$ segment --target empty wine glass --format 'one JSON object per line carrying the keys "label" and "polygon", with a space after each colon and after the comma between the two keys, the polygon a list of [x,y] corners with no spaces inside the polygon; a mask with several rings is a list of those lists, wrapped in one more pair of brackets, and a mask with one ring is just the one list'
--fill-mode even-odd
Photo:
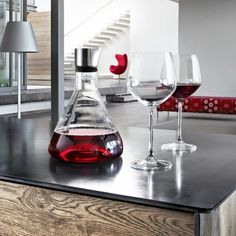
{"label": "empty wine glass", "polygon": [[139,161],[134,161],[131,163],[131,167],[142,170],[165,170],[170,169],[172,165],[171,162],[164,160],[160,160],[154,155],[153,148],[153,110],[158,106],[165,101],[171,96],[174,91],[176,87],[176,79],[172,56],[170,53],[166,52],[161,53],[155,52],[141,52],[135,54],[131,59],[131,63],[129,76],[127,85],[130,92],[133,96],[135,98],[149,109],[149,152],[147,156],[144,160]]}
{"label": "empty wine glass", "polygon": [[174,61],[176,70],[177,80],[177,87],[175,91],[172,96],[176,98],[178,102],[178,122],[177,137],[175,143],[166,144],[162,145],[162,150],[181,151],[194,151],[197,149],[197,145],[189,144],[185,143],[182,138],[182,106],[184,99],[191,95],[200,87],[201,83],[201,76],[199,64],[198,59],[196,55],[181,55],[174,57]]}

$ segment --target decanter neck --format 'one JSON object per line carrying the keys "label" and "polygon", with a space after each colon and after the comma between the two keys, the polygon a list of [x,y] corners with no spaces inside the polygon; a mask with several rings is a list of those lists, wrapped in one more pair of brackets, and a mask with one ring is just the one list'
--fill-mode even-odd
{"label": "decanter neck", "polygon": [[91,90],[96,90],[97,88],[97,79],[98,77],[97,72],[76,72],[76,89],[79,90],[84,90],[82,89]]}

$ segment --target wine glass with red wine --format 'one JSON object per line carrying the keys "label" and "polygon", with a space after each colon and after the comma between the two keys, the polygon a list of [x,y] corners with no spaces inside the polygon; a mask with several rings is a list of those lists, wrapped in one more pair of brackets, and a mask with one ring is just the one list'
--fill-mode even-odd
{"label": "wine glass with red wine", "polygon": [[175,143],[166,144],[162,145],[162,150],[181,151],[196,151],[197,147],[196,145],[190,144],[185,143],[182,138],[182,107],[184,99],[191,95],[200,87],[201,83],[201,76],[199,64],[198,59],[196,55],[180,55],[174,58],[174,59],[177,76],[177,87],[175,91],[172,96],[177,99],[178,103],[178,122],[177,137]]}
{"label": "wine glass with red wine", "polygon": [[127,83],[128,89],[133,96],[135,98],[142,104],[148,108],[149,112],[149,151],[147,157],[143,160],[139,160],[131,162],[131,167],[141,170],[166,170],[171,168],[172,164],[171,162],[164,160],[160,160],[154,155],[153,148],[153,110],[158,106],[165,101],[172,95],[175,90],[176,86],[176,76],[173,61],[172,55],[167,52],[163,53],[153,52],[142,52],[134,54],[131,59],[131,63],[129,77]]}

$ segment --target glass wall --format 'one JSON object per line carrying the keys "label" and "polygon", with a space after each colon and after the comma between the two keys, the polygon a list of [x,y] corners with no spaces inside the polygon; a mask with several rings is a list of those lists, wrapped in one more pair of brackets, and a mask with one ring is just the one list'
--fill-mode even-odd
{"label": "glass wall", "polygon": [[[5,54],[7,53],[0,53],[0,87],[9,87],[11,83],[10,84],[9,77],[9,62],[8,55]],[[6,2],[5,0],[1,0],[0,3],[0,40],[2,40],[2,38],[7,20]]]}
{"label": "glass wall", "polygon": [[[35,0],[0,0],[0,42],[1,42],[5,27],[8,21],[19,21],[26,20],[28,12],[36,12]],[[17,67],[18,60],[15,53],[0,53],[0,90],[11,90],[16,88],[17,82],[15,74]],[[23,69],[22,73],[24,74],[22,82],[22,88],[26,88],[27,82],[26,69],[25,65],[26,60],[24,55],[23,55],[20,62],[21,66]]]}

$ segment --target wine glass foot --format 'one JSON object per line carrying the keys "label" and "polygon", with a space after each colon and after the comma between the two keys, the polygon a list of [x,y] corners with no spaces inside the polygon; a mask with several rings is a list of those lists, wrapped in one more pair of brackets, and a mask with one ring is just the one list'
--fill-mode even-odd
{"label": "wine glass foot", "polygon": [[168,161],[164,160],[157,160],[154,162],[149,162],[145,160],[141,160],[143,161],[134,161],[130,164],[132,168],[140,170],[149,171],[156,170],[163,171],[171,169],[172,165],[172,163]]}
{"label": "wine glass foot", "polygon": [[197,150],[197,146],[192,144],[188,144],[183,142],[177,142],[175,143],[163,144],[161,148],[162,150],[167,151],[180,151],[193,152]]}

